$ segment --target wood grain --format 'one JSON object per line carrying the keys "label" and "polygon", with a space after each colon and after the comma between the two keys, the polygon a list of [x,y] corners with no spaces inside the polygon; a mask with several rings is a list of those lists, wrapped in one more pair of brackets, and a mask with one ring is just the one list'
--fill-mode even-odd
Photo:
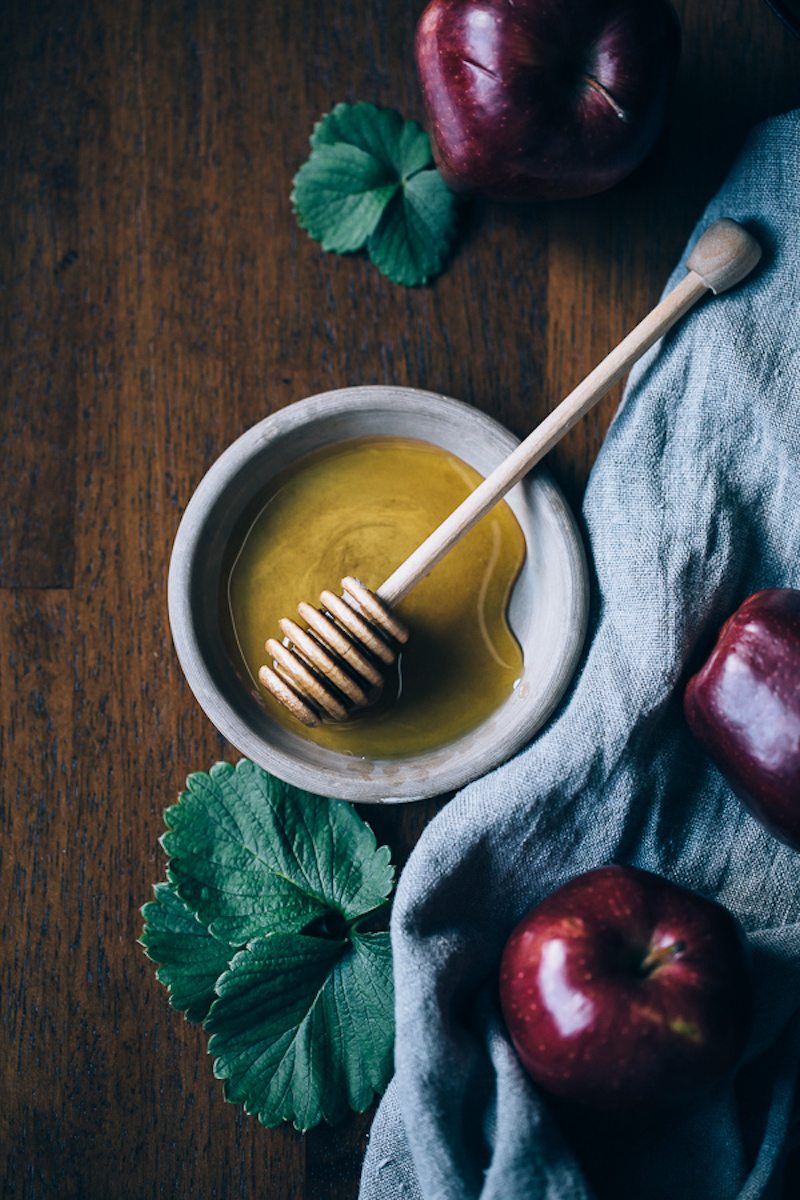
{"label": "wood grain", "polygon": [[[140,905],[164,870],[157,842],[162,816],[187,771],[233,753],[206,722],[184,685],[170,646],[164,595],[169,548],[184,505],[205,469],[228,442],[260,417],[295,399],[339,385],[387,382],[445,391],[485,409],[522,436],[534,425],[655,302],[696,218],[753,120],[800,103],[800,47],[759,0],[683,0],[684,54],[669,129],[651,162],[609,196],[523,210],[471,203],[455,260],[434,287],[410,292],[389,284],[364,259],[328,257],[296,228],[287,198],[314,119],[338,100],[367,99],[422,116],[409,50],[421,0],[225,0],[5,0],[0,17],[3,395],[0,558],[1,959],[0,1188],[12,1198],[263,1197],[273,1200],[353,1200],[370,1115],[302,1137],[289,1128],[268,1132],[223,1101],[200,1035],[172,1011],[137,943]],[[577,503],[617,398],[613,394],[564,440],[552,457],[570,498]],[[369,815],[402,862],[439,800]]]}

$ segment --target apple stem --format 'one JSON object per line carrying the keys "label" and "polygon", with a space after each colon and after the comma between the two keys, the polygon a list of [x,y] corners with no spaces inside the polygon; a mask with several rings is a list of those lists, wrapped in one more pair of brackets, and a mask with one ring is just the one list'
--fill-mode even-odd
{"label": "apple stem", "polygon": [[648,975],[680,954],[685,948],[685,943],[679,940],[671,944],[649,952],[641,964],[641,971],[643,975]]}
{"label": "apple stem", "polygon": [[595,78],[589,74],[585,74],[584,79],[588,87],[596,93],[605,99],[620,120],[627,122],[628,116],[626,112],[615,100],[609,91]]}

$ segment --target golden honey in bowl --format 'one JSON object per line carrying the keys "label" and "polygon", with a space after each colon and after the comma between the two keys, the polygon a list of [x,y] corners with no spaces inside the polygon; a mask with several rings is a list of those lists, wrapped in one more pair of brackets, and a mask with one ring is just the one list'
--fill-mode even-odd
{"label": "golden honey in bowl", "polygon": [[508,600],[525,555],[524,535],[506,503],[497,505],[396,608],[412,633],[379,702],[342,723],[326,722],[314,728],[303,727],[257,681],[267,637],[280,637],[279,618],[295,615],[299,600],[316,604],[323,588],[338,591],[341,577],[351,573],[375,590],[480,481],[480,475],[451,453],[428,443],[396,437],[354,439],[315,451],[277,476],[234,541],[223,600],[223,624],[236,667],[275,720],[310,740],[331,749],[361,757],[390,758],[414,755],[446,745],[481,724],[509,695],[522,674],[522,654],[507,621]]}

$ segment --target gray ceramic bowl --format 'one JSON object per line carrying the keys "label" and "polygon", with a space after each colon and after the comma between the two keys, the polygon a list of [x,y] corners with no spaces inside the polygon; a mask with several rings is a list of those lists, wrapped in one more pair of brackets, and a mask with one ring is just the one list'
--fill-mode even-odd
{"label": "gray ceramic bowl", "polygon": [[400,759],[361,759],[320,747],[276,723],[242,682],[226,650],[221,624],[220,583],[226,549],[240,518],[276,473],[302,456],[325,445],[361,436],[410,436],[448,449],[485,475],[516,446],[517,440],[495,421],[463,403],[433,393],[398,387],[357,387],[329,392],[295,403],[255,425],[231,445],[212,466],[190,500],[176,536],[169,571],[169,615],[176,651],[191,689],[209,719],[237,749],[280,778],[313,792],[361,802],[396,801],[435,795],[459,787],[504,760],[528,742],[551,714],[571,679],[585,636],[588,591],[584,554],[572,516],[560,492],[544,470],[536,469],[507,497],[526,537],[527,557],[512,597],[508,618],[525,655],[522,681],[503,705],[468,735],[435,751]]}

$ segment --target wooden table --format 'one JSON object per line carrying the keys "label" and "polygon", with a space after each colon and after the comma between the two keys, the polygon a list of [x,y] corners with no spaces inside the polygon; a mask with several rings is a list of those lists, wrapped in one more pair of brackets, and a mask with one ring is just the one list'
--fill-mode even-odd
{"label": "wooden table", "polygon": [[[298,398],[336,386],[389,382],[444,391],[491,413],[522,435],[656,299],[681,246],[753,121],[800,102],[800,47],[759,0],[687,0],[679,5],[686,40],[669,130],[653,159],[623,187],[592,200],[520,209],[472,205],[453,263],[434,287],[408,291],[387,282],[365,259],[325,256],[294,222],[288,196],[314,120],[339,100],[367,99],[422,116],[410,48],[421,0],[156,0],[6,0],[2,13],[3,163],[2,309],[5,370],[0,550],[2,954],[2,1195],[23,1198],[263,1197],[269,1200],[353,1200],[371,1114],[302,1136],[287,1128],[269,1132],[223,1101],[201,1034],[173,1012],[138,944],[141,905],[165,868],[157,843],[163,817],[188,771],[236,754],[206,721],[183,682],[166,627],[165,582],[170,546],[184,506],[206,468],[232,439],[262,416]],[[576,505],[616,401],[615,394],[566,439],[554,457],[555,472]],[[368,814],[400,863],[441,801]]]}

